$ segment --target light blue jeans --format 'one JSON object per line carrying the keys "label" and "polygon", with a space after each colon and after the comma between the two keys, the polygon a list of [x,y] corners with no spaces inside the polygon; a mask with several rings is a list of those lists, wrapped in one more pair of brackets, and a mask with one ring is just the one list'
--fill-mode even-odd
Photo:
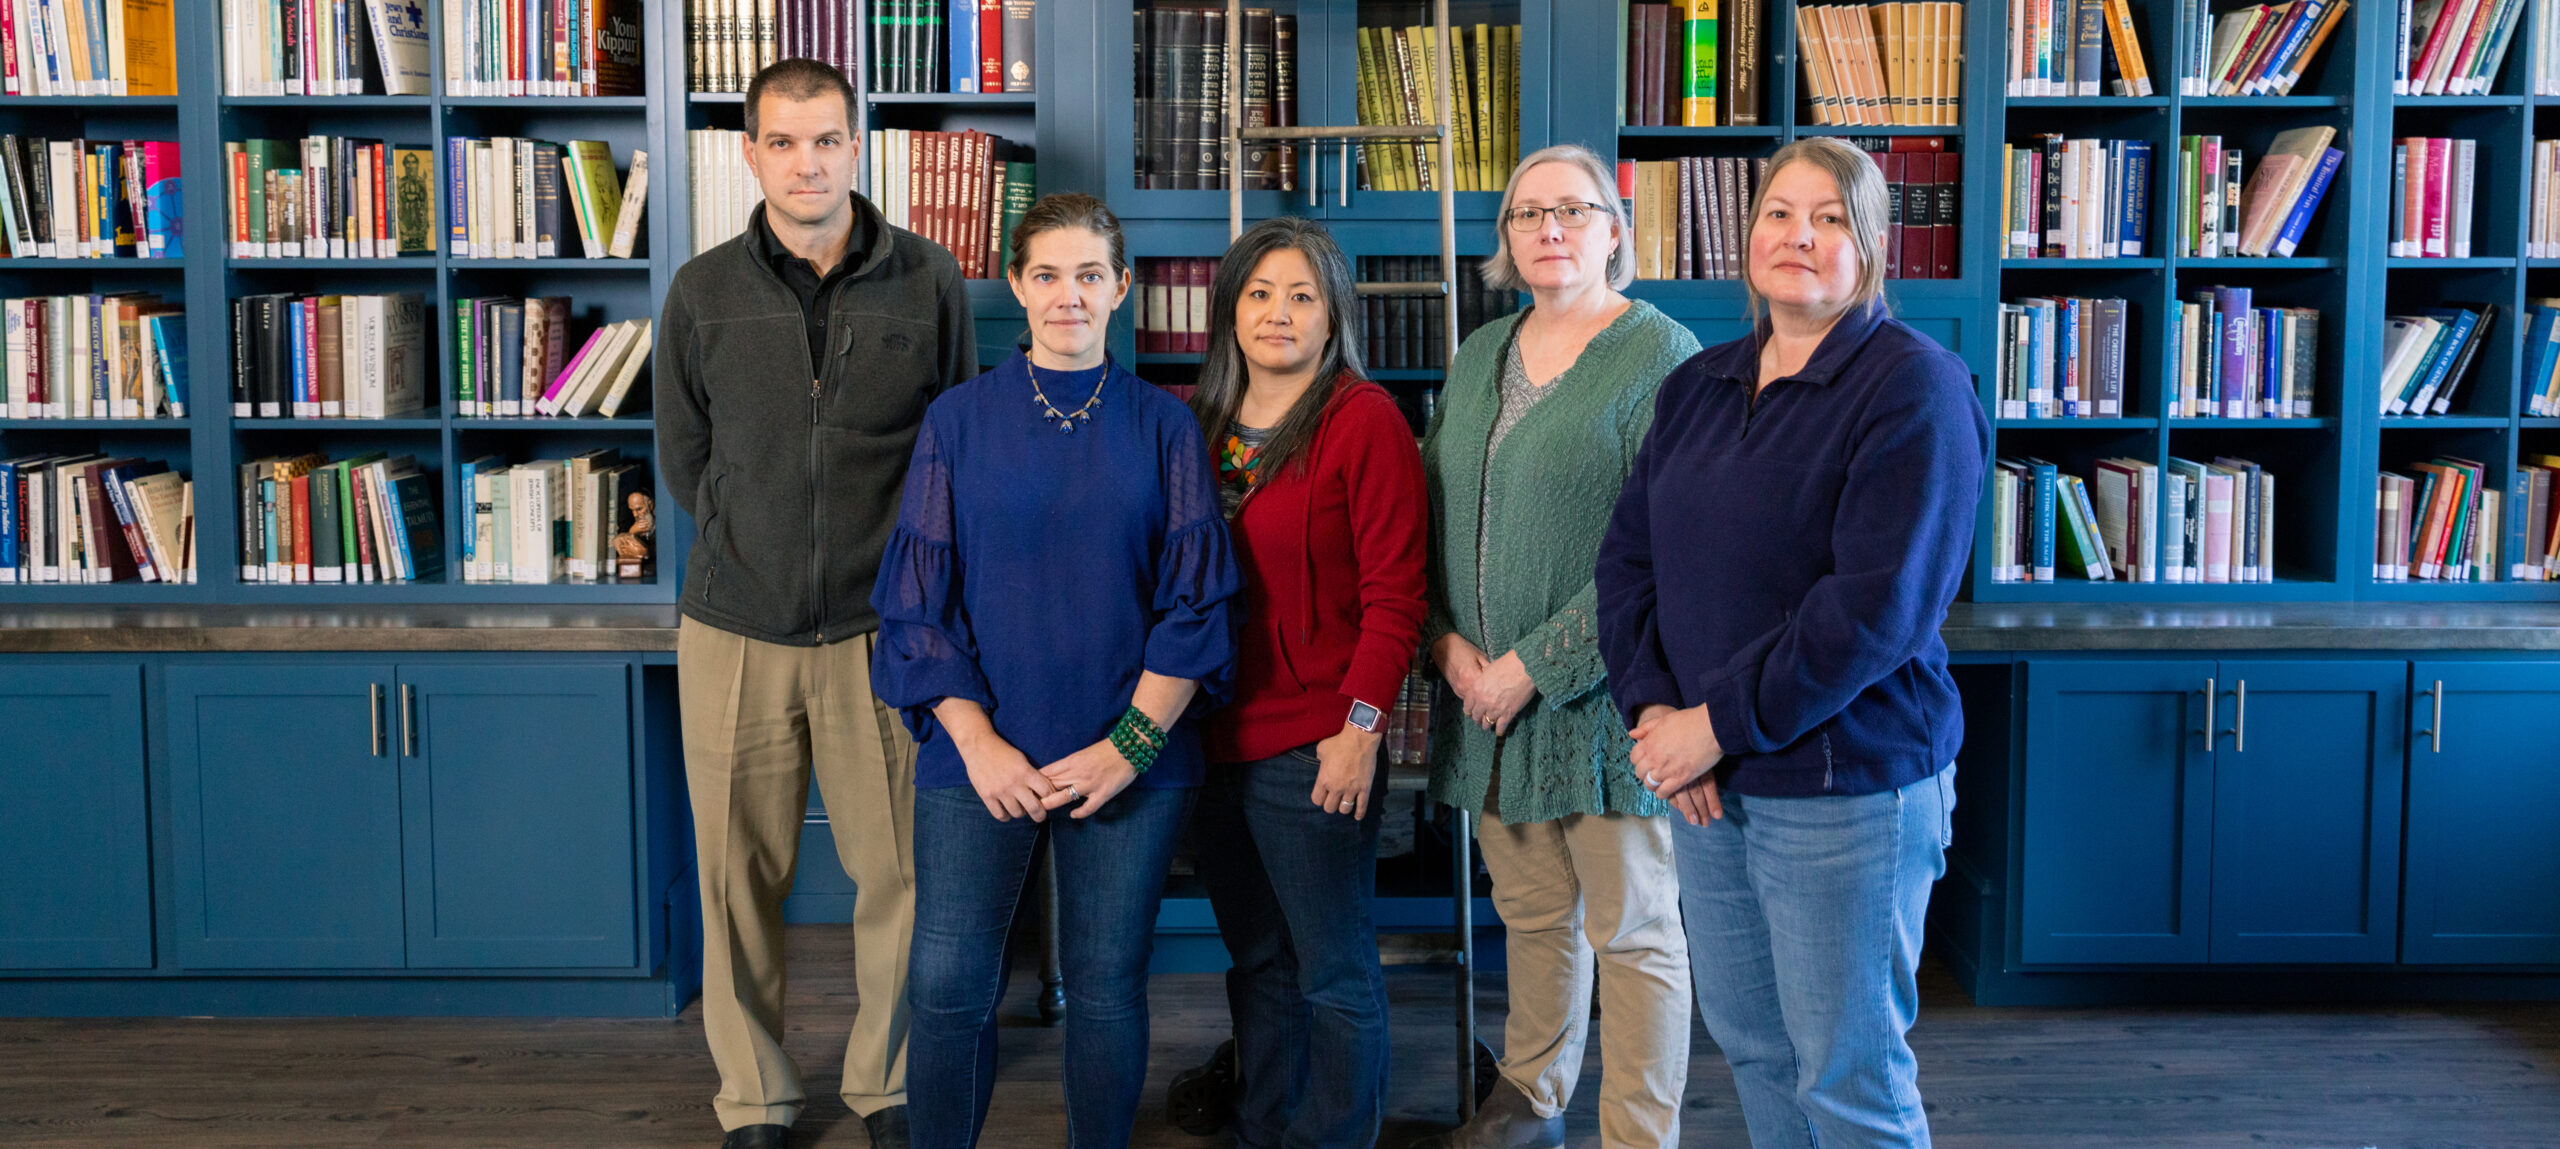
{"label": "light blue jeans", "polygon": [[1725,817],[1700,828],[1678,823],[1673,838],[1696,997],[1701,1015],[1732,1070],[1753,1149],[1925,1149],[1931,1142],[1906,1033],[1917,1015],[1916,973],[1931,885],[1944,873],[1944,848],[1952,840],[1953,765],[1898,790],[1854,797],[1756,798],[1724,794]]}

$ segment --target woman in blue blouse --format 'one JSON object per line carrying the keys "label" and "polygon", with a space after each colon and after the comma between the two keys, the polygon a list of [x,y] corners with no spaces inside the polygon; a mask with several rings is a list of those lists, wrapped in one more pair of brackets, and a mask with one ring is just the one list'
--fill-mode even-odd
{"label": "woman in blue blouse", "polygon": [[1102,349],[1109,316],[1128,293],[1129,274],[1119,222],[1097,198],[1063,193],[1037,202],[1016,228],[1009,277],[1031,323],[1034,348],[938,398],[927,412],[872,601],[882,620],[873,678],[881,699],[900,710],[918,742],[914,837],[917,915],[910,960],[909,1113],[913,1143],[923,1149],[965,1149],[976,1144],[993,1088],[997,1006],[1004,990],[1006,937],[1041,837],[1053,836],[1059,881],[1061,959],[1068,999],[1064,1078],[1070,1144],[1101,1147],[1126,1145],[1148,1057],[1146,965],[1167,866],[1204,769],[1194,714],[1224,699],[1235,651],[1229,609],[1241,587],[1204,438],[1183,402],[1108,362]]}
{"label": "woman in blue blouse", "polygon": [[1602,648],[1613,698],[1630,723],[1637,779],[1686,815],[1674,841],[1697,1005],[1731,1069],[1755,1149],[1930,1145],[1907,1032],[1917,1010],[1915,976],[1930,885],[1943,874],[1963,718],[1938,629],[1962,579],[1991,437],[1964,363],[1928,337],[1887,316],[1881,296],[1886,188],[1873,162],[1839,140],[1817,137],[1778,150],[1753,208],[1745,249],[1754,333],[1698,353],[1669,376],[1601,547],[1596,574]]}

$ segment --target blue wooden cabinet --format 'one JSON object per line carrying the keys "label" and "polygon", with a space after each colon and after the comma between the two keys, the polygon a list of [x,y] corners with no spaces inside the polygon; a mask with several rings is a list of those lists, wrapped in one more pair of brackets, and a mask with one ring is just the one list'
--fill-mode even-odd
{"label": "blue wooden cabinet", "polygon": [[2162,964],[2392,961],[2396,939],[2405,664],[2393,662],[2042,661],[2029,663],[2019,901],[2019,957],[2029,964]]}
{"label": "blue wooden cabinet", "polygon": [[2406,662],[2253,661],[2219,663],[2218,737],[2213,770],[2213,861],[2210,960],[2219,963],[2386,963],[2395,959],[2397,941]]}
{"label": "blue wooden cabinet", "polygon": [[173,664],[165,672],[177,928],[171,955],[183,969],[391,969],[405,964],[400,771],[385,699],[395,680],[391,666],[242,659]]}
{"label": "blue wooden cabinet", "polygon": [[407,916],[407,966],[414,968],[627,967],[637,960],[630,669],[622,664],[510,662],[399,666],[397,673]]}
{"label": "blue wooden cabinet", "polygon": [[2548,662],[2422,662],[2414,664],[2409,742],[2408,855],[2402,961],[2424,964],[2560,963],[2560,664]]}
{"label": "blue wooden cabinet", "polygon": [[2029,664],[2020,891],[2021,958],[2028,963],[2193,963],[2207,961],[2214,780],[2208,700],[2217,665],[2211,661],[2175,662],[2035,662]]}
{"label": "blue wooden cabinet", "polygon": [[13,732],[11,753],[0,754],[0,812],[5,812],[6,830],[0,832],[0,970],[149,968],[153,963],[149,830],[142,715],[142,668],[138,663],[35,660],[0,664],[0,730]]}

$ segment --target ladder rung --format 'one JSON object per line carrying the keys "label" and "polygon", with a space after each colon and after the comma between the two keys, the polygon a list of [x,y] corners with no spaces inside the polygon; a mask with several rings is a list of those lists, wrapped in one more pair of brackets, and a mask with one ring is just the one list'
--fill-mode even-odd
{"label": "ladder rung", "polygon": [[1418,282],[1363,282],[1355,284],[1355,292],[1360,295],[1376,296],[1421,297],[1440,297],[1448,294],[1448,286],[1439,280]]}
{"label": "ladder rung", "polygon": [[1448,134],[1444,125],[1425,125],[1278,126],[1274,127],[1246,127],[1237,132],[1238,139],[1267,141],[1332,140],[1387,142],[1438,142]]}

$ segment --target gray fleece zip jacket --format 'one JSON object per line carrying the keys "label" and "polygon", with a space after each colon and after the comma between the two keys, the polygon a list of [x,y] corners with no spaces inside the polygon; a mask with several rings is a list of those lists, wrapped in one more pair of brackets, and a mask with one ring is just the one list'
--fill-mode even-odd
{"label": "gray fleece zip jacket", "polygon": [[804,312],[795,294],[755,252],[755,227],[685,263],[673,277],[655,333],[654,396],[660,465],[667,489],[698,525],[678,609],[704,624],[761,641],[802,647],[833,642],[877,629],[879,619],[869,604],[878,565],[898,512],[902,483],[927,404],[940,392],[977,374],[969,300],[957,263],[945,249],[886,221],[871,203],[855,194],[854,207],[872,218],[868,248],[846,253],[855,270],[816,301],[829,313],[824,361],[812,364]]}

